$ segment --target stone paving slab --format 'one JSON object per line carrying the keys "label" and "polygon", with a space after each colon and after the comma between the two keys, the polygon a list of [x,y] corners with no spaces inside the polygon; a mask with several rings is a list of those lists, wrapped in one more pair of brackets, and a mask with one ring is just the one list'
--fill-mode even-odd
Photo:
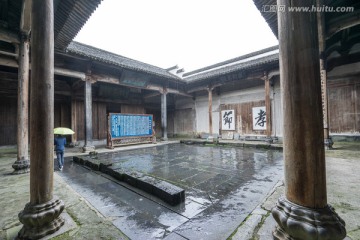
{"label": "stone paving slab", "polygon": [[168,182],[161,180],[155,178],[136,171],[131,171],[113,166],[112,160],[107,158],[103,161],[102,156],[98,156],[74,156],[73,159],[74,162],[88,167],[95,171],[100,171],[111,176],[120,181],[124,181],[132,186],[151,194],[172,205],[173,206],[185,201],[185,190]]}
{"label": "stone paving slab", "polygon": [[[67,160],[64,172],[54,174],[54,191],[65,203],[66,210],[77,224],[76,229],[60,235],[57,239],[126,239],[125,235],[118,230],[125,224],[131,233],[136,229],[141,230],[145,225],[141,226],[137,221],[127,221],[124,217],[125,213],[114,209],[110,202],[98,199],[97,203],[106,202],[105,208],[97,207],[90,203],[84,197],[78,193],[90,193],[76,188],[63,180],[71,169]],[[327,158],[328,201],[345,221],[348,235],[347,240],[360,240],[359,216],[360,211],[358,202],[360,192],[357,186],[360,185],[359,169],[359,144],[349,154],[345,144],[343,149],[332,151],[326,151],[327,155],[337,158]],[[11,165],[16,159],[16,151],[13,150],[9,153],[3,153],[0,148],[0,210],[0,239],[6,239],[10,229],[20,228],[17,215],[23,208],[28,199],[28,174],[12,176],[8,175],[12,170]],[[212,205],[211,200],[206,199],[207,193],[199,189],[193,192],[188,190],[185,202],[181,205],[167,208],[175,212],[179,212],[188,219],[194,219],[202,214],[206,208]],[[167,227],[156,225],[153,232],[149,231],[148,238],[135,237],[131,239],[152,239],[156,237],[177,240],[187,239],[176,233],[182,224],[177,227],[175,223]],[[252,229],[257,239],[270,239],[274,222],[270,221],[272,216],[268,216],[257,229]],[[102,180],[95,180],[87,173],[80,177],[77,171],[73,171],[74,179],[83,179],[84,188],[88,188],[95,184],[101,186],[105,184]],[[268,212],[279,197],[269,197],[261,207]],[[252,173],[239,171],[239,175],[245,174],[244,179],[249,177]],[[123,222],[115,227],[113,222],[123,218]],[[250,219],[252,214],[259,214],[256,209],[243,220]],[[194,211],[184,214],[189,206],[194,207]],[[279,188],[273,194],[283,194],[283,189]],[[128,197],[127,204],[133,203],[135,198]],[[245,198],[247,191],[255,190],[248,188],[243,194]],[[142,205],[143,200],[138,200],[138,206]],[[144,219],[154,213],[143,215]],[[167,229],[172,229],[172,233],[168,235]],[[193,237],[188,239],[198,239],[196,233]],[[193,204],[202,203],[201,207]],[[201,234],[201,229],[194,229]],[[100,152],[109,150],[97,149]],[[73,153],[66,151],[67,156]],[[270,180],[263,178],[264,183]],[[246,222],[237,223],[243,226]],[[94,228],[92,223],[96,223],[96,228]],[[138,149],[135,145],[131,149]],[[147,197],[152,200],[152,195]],[[204,236],[209,236],[205,231]],[[232,231],[228,230],[230,235]]]}
{"label": "stone paving slab", "polygon": [[[107,220],[111,221],[113,225],[117,227],[131,239],[152,239],[163,236],[167,232],[188,221],[188,218],[173,210],[181,206],[177,206],[172,209],[167,205],[161,205],[149,196],[145,194],[139,194],[139,191],[134,191],[129,184],[125,188],[116,181],[116,179],[109,179],[104,177],[101,173],[89,170],[77,164],[67,165],[60,174],[65,180],[70,185],[80,194],[90,202]],[[91,182],[87,182],[87,176],[91,176],[95,179],[103,179],[101,180],[95,180]],[[202,209],[193,205],[194,211],[202,211]],[[70,167],[77,171],[68,171]],[[86,175],[85,179],[77,176],[79,176]],[[76,179],[72,177],[76,175]],[[189,201],[186,203],[191,205]]]}

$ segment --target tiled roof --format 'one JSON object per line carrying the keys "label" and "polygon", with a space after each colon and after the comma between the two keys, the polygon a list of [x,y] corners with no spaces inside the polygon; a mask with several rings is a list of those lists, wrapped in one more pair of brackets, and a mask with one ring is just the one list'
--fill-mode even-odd
{"label": "tiled roof", "polygon": [[161,77],[179,80],[181,80],[180,78],[174,75],[169,73],[164,69],[148,64],[135,60],[113,53],[97,48],[77,42],[72,41],[69,45],[66,50],[69,54],[70,53],[87,57],[97,61],[110,64],[127,69],[137,71],[143,72],[156,75]]}
{"label": "tiled roof", "polygon": [[[53,0],[54,8],[54,47],[62,50],[65,49],[80,30],[101,2],[103,0]],[[28,2],[23,0],[7,0],[5,1],[0,1],[0,9],[6,9],[6,20],[1,21],[1,27],[10,32],[15,34],[19,34],[23,3]]]}
{"label": "tiled roof", "polygon": [[140,72],[156,75],[164,78],[183,81],[188,83],[206,79],[220,76],[226,74],[259,66],[265,64],[278,62],[279,58],[278,50],[278,46],[275,46],[261,50],[219,63],[184,74],[182,79],[179,77],[170,73],[165,69],[148,64],[122,56],[97,48],[77,42],[71,42],[66,49],[68,53],[87,57],[94,60],[127,69]]}
{"label": "tiled roof", "polygon": [[184,79],[188,82],[193,82],[210,78],[221,76],[221,75],[252,68],[265,64],[278,62],[279,60],[278,46],[274,46],[269,48],[268,48],[255,52],[248,54],[232,59],[213,65],[197,70],[184,74]]}
{"label": "tiled roof", "polygon": [[[332,21],[336,21],[336,19],[342,21],[347,18],[352,19],[359,19],[359,14],[360,2],[357,0],[324,0],[320,7],[324,6],[331,7],[330,9],[334,9],[334,10],[338,7],[342,8],[347,7],[353,7],[354,11],[346,12],[348,11],[333,11],[331,10],[327,11],[323,11],[325,18],[325,23],[326,27]],[[277,11],[275,7],[277,4],[277,0],[252,0],[270,27],[275,36],[278,37],[278,30]],[[296,1],[299,5],[303,4],[302,1]]]}
{"label": "tiled roof", "polygon": [[253,0],[253,1],[255,5],[258,9],[263,17],[266,21],[270,27],[275,36],[278,37],[278,32],[277,15],[277,11],[274,11],[270,9],[271,7],[276,6],[277,6],[277,1],[275,0]]}
{"label": "tiled roof", "polygon": [[54,0],[54,37],[55,47],[62,49],[66,48],[68,45],[78,33],[83,26],[101,2],[103,0]]}

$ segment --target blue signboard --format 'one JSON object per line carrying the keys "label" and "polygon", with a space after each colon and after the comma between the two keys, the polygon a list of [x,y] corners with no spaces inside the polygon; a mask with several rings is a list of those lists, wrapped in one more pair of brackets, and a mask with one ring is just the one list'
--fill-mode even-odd
{"label": "blue signboard", "polygon": [[134,137],[140,137],[138,136],[145,137],[152,136],[153,133],[152,128],[153,116],[144,114],[140,115],[132,114],[126,114],[110,113],[109,119],[109,123],[111,134],[111,138]]}

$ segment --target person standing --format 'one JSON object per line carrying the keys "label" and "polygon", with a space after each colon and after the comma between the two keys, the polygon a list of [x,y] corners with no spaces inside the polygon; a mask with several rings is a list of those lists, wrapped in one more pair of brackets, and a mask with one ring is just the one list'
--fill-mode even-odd
{"label": "person standing", "polygon": [[66,138],[64,136],[60,135],[56,135],[54,139],[54,142],[57,159],[58,162],[59,170],[62,171],[64,163],[64,154],[66,142]]}

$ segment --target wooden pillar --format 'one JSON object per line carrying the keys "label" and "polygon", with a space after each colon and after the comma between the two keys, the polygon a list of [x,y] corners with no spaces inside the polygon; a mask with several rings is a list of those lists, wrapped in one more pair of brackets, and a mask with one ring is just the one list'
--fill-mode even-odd
{"label": "wooden pillar", "polygon": [[283,148],[285,167],[285,197],[280,197],[272,213],[278,224],[274,232],[274,239],[343,239],[346,235],[344,222],[327,203],[326,189],[325,160],[323,141],[323,128],[321,94],[318,52],[319,54],[317,24],[317,17],[315,12],[294,12],[288,11],[288,7],[311,7],[317,5],[315,0],[298,1],[278,0],[277,4],[284,7],[284,11],[278,11],[280,62],[280,77],[281,81],[284,125]]}
{"label": "wooden pillar", "polygon": [[165,142],[166,141],[168,140],[167,133],[167,90],[165,87],[161,95],[161,115],[162,133],[162,138]]}
{"label": "wooden pillar", "polygon": [[30,201],[19,214],[19,220],[23,223],[23,227],[18,234],[18,239],[37,239],[43,237],[56,231],[64,224],[64,220],[59,216],[64,208],[64,203],[53,196],[54,153],[53,148],[54,136],[53,132],[54,122],[54,42],[53,21],[54,17],[53,10],[53,0],[32,0],[32,11],[31,18],[32,22],[31,43],[31,77],[30,124],[30,157],[31,161],[30,170]]}
{"label": "wooden pillar", "polygon": [[269,76],[268,75],[266,72],[264,77],[265,89],[265,98],[266,116],[266,137],[268,142],[272,142],[272,131],[271,106],[270,89],[271,89]]}
{"label": "wooden pillar", "polygon": [[[329,129],[329,121],[328,108],[327,85],[327,72],[325,66],[325,49],[326,45],[325,36],[325,23],[324,14],[323,12],[319,12],[317,13],[318,25],[319,46],[320,64],[321,87],[322,91],[322,107],[323,113],[324,135],[324,144],[326,149],[332,149],[333,142],[331,136],[330,138]],[[317,0],[317,6],[319,7],[324,6],[324,1],[322,0]]]}
{"label": "wooden pillar", "polygon": [[85,143],[83,148],[83,152],[87,152],[94,151],[95,149],[92,142],[92,88],[91,77],[87,76],[85,81],[84,90],[84,101],[85,121]]}
{"label": "wooden pillar", "polygon": [[17,134],[17,159],[12,166],[14,170],[13,174],[18,174],[25,173],[29,172],[30,168],[29,153],[28,155],[29,146],[28,148],[29,140],[28,132],[29,126],[28,116],[29,96],[29,34],[21,34],[19,54],[18,61],[19,61],[18,76],[18,92],[17,127],[18,125]]}
{"label": "wooden pillar", "polygon": [[208,105],[209,127],[209,134],[211,138],[213,134],[212,117],[212,93],[213,89],[214,88],[210,87],[208,89]]}
{"label": "wooden pillar", "polygon": [[75,132],[72,136],[71,134],[71,142],[74,144],[76,144],[77,140],[77,102],[75,98],[74,90],[72,90],[71,99],[71,129]]}

